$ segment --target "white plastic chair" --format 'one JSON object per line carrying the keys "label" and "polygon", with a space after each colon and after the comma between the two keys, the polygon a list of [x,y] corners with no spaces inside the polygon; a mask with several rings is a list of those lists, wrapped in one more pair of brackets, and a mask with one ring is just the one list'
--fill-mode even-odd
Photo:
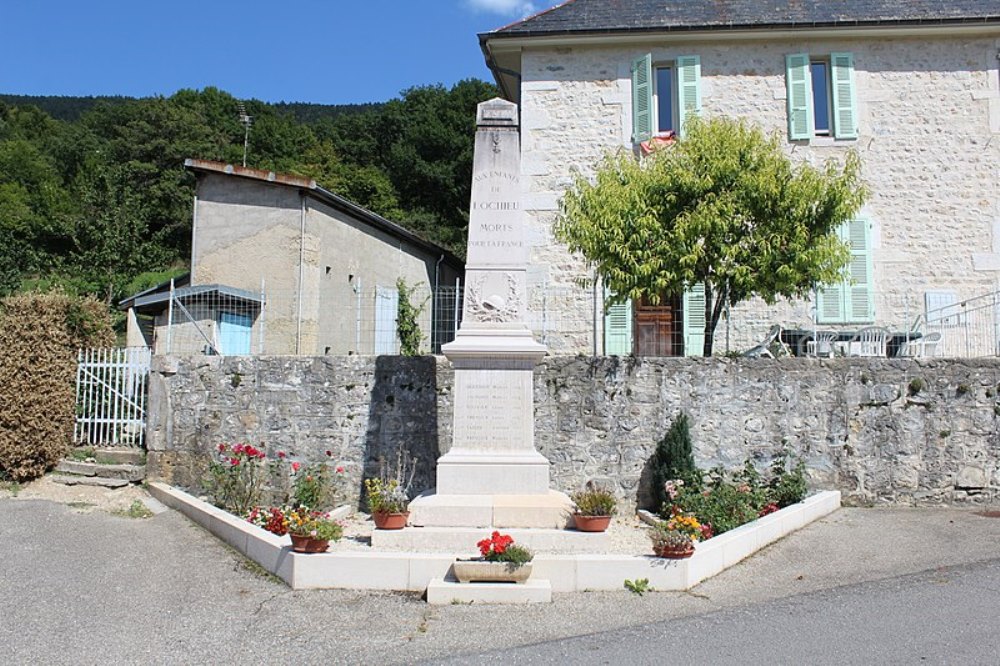
{"label": "white plastic chair", "polygon": [[909,340],[900,352],[899,356],[914,358],[921,357],[932,357],[936,356],[937,347],[941,340],[942,336],[941,332],[933,332],[925,335],[920,338]]}
{"label": "white plastic chair", "polygon": [[758,357],[775,358],[770,349],[771,344],[775,342],[779,337],[781,330],[781,325],[773,325],[762,342],[743,353],[743,357]]}
{"label": "white plastic chair", "polygon": [[887,354],[887,347],[888,341],[891,337],[891,333],[888,328],[873,326],[860,329],[851,340],[849,344],[849,352],[851,356],[872,357],[885,357]]}
{"label": "white plastic chair", "polygon": [[823,356],[832,358],[834,355],[834,347],[833,343],[838,339],[838,334],[834,331],[817,331],[814,336],[806,341],[806,356]]}

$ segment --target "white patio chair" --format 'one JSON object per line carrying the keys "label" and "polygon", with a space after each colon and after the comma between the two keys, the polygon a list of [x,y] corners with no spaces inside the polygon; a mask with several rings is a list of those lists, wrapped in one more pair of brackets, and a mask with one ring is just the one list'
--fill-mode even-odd
{"label": "white patio chair", "polygon": [[838,333],[834,331],[817,331],[814,336],[806,341],[806,350],[805,355],[810,356],[823,356],[832,358],[834,355],[834,343],[838,338]]}
{"label": "white patio chair", "polygon": [[909,340],[900,352],[899,356],[912,358],[925,357],[932,357],[936,356],[937,347],[941,340],[942,336],[941,332],[933,332],[925,335],[920,338]]}
{"label": "white patio chair", "polygon": [[872,357],[885,357],[887,353],[887,344],[892,335],[888,328],[873,326],[860,329],[851,340],[849,344],[849,352],[851,356]]}

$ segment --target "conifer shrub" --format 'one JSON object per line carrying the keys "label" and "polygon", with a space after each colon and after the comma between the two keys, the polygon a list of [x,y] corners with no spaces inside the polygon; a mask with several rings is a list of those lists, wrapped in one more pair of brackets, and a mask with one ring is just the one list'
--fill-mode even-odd
{"label": "conifer shrub", "polygon": [[41,476],[64,456],[70,445],[75,415],[75,380],[78,348],[108,346],[115,342],[107,306],[93,299],[80,299],[56,292],[42,294],[35,293],[8,297],[0,301],[0,406],[0,476],[18,482],[27,481]]}
{"label": "conifer shrub", "polygon": [[682,411],[676,418],[662,440],[658,443],[651,462],[652,498],[655,506],[658,510],[667,500],[665,485],[668,481],[680,479],[689,485],[698,485],[700,476],[694,460],[688,416]]}

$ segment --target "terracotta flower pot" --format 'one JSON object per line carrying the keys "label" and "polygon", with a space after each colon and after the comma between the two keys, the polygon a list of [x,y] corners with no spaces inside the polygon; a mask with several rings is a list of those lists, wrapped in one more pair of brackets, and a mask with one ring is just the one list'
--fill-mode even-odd
{"label": "terracotta flower pot", "polygon": [[462,583],[479,582],[493,582],[524,583],[531,576],[532,566],[530,562],[517,565],[505,562],[492,562],[481,560],[457,560],[453,565],[454,576]]}
{"label": "terracotta flower pot", "polygon": [[377,529],[394,530],[403,529],[406,525],[408,520],[409,512],[394,513],[382,512],[374,512],[373,519]]}
{"label": "terracotta flower pot", "polygon": [[328,540],[317,539],[309,536],[290,534],[292,545],[292,551],[302,553],[318,553],[327,552],[329,545]]}
{"label": "terracotta flower pot", "polygon": [[695,551],[695,545],[691,544],[683,547],[674,547],[653,545],[654,552],[658,557],[672,559],[683,559],[691,557]]}
{"label": "terracotta flower pot", "polygon": [[574,518],[576,529],[583,532],[604,532],[610,524],[611,516],[587,516],[580,514],[574,514]]}

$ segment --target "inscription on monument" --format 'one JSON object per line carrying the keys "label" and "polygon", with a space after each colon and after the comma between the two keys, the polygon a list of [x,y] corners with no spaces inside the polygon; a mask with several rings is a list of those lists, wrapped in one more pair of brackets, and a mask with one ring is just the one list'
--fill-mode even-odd
{"label": "inscription on monument", "polygon": [[486,373],[486,377],[469,381],[462,389],[464,409],[456,410],[454,441],[456,446],[492,451],[502,451],[525,448],[525,438],[523,414],[530,413],[531,405],[526,404],[525,394],[515,386],[518,382],[496,382],[498,373]]}

